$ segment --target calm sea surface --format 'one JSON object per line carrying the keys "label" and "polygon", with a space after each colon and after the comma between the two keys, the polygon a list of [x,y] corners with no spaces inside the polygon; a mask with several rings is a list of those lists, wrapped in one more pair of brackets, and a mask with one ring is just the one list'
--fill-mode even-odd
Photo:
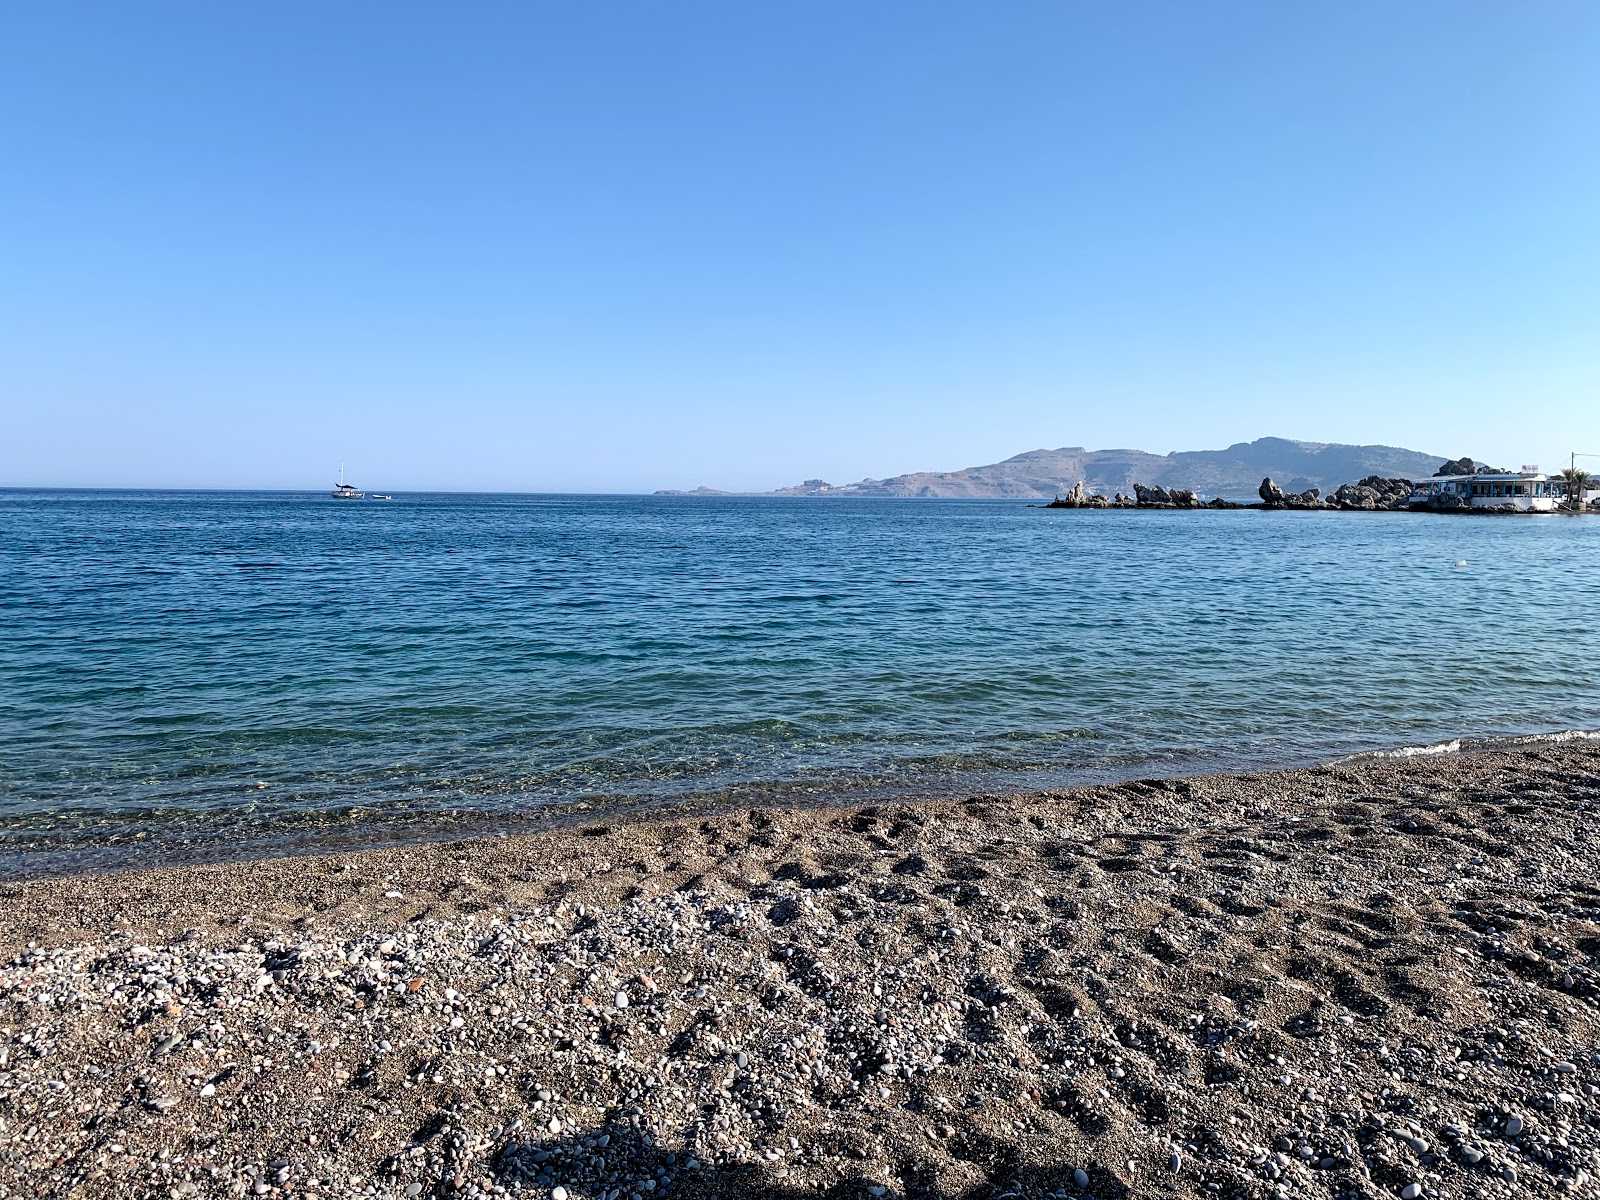
{"label": "calm sea surface", "polygon": [[1600,727],[1600,689],[1582,687],[1600,650],[1600,521],[1325,513],[1045,511],[1014,502],[423,495],[357,503],[293,494],[0,491],[0,875],[485,831],[572,811],[1026,789],[1120,778],[1309,763],[1370,750]]}

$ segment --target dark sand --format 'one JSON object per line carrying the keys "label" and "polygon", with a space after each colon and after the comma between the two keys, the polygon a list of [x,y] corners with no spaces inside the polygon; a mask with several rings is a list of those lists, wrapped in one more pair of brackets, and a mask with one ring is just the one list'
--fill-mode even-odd
{"label": "dark sand", "polygon": [[806,1196],[1600,1196],[1600,860],[1594,840],[1600,745],[1574,742],[1424,759],[1368,761],[1301,771],[1143,783],[986,801],[897,804],[852,811],[768,811],[336,855],[12,883],[0,899],[0,1197],[249,1195]]}

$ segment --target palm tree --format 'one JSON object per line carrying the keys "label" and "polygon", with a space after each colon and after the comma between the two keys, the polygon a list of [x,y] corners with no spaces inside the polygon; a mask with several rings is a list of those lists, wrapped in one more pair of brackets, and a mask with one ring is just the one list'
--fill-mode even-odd
{"label": "palm tree", "polygon": [[1584,507],[1583,495],[1590,478],[1590,473],[1582,469],[1570,467],[1559,472],[1566,483],[1568,507],[1577,512],[1583,511]]}

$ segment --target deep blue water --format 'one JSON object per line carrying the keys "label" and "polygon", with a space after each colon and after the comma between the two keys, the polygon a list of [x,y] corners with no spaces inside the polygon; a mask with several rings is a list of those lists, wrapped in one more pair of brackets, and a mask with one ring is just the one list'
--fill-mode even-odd
{"label": "deep blue water", "polygon": [[1600,689],[1578,689],[1600,645],[1600,520],[1317,513],[1049,511],[1014,502],[429,495],[356,503],[292,494],[2,491],[0,508],[0,873],[492,829],[580,805],[598,811],[693,799],[698,803],[1027,789],[1107,779],[1313,762],[1382,748],[1600,726]]}

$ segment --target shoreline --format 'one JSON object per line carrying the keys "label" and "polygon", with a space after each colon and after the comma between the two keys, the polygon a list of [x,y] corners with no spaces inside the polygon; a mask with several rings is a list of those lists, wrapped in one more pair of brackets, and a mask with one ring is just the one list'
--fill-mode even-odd
{"label": "shoreline", "polygon": [[1308,769],[1143,781],[1023,796],[588,823],[577,830],[1,884],[0,1195],[144,1195],[603,1196],[1263,1196],[1327,1187],[1354,1196],[1556,1195],[1593,1188],[1600,1155],[1600,857],[1593,835],[1600,794],[1600,745],[1578,740],[1405,758],[1362,758]]}
{"label": "shoreline", "polygon": [[873,805],[944,803],[973,800],[1002,801],[1031,794],[1050,794],[1179,779],[1241,776],[1304,770],[1362,762],[1600,740],[1600,730],[1568,728],[1545,732],[1460,735],[1433,743],[1352,750],[1328,758],[1312,752],[1204,763],[1147,760],[1132,768],[1080,767],[1068,779],[1040,780],[1036,786],[1017,788],[977,771],[944,780],[875,775],[805,778],[742,783],[716,790],[663,795],[590,796],[577,801],[516,812],[449,809],[390,815],[380,808],[313,821],[291,819],[247,825],[225,835],[210,829],[197,838],[180,827],[168,842],[141,832],[126,837],[83,836],[82,826],[69,826],[58,842],[55,831],[20,818],[0,827],[0,885],[48,879],[70,879],[132,870],[179,869],[317,857],[569,832],[597,822],[623,824],[710,819],[755,808],[779,811],[854,810]]}

